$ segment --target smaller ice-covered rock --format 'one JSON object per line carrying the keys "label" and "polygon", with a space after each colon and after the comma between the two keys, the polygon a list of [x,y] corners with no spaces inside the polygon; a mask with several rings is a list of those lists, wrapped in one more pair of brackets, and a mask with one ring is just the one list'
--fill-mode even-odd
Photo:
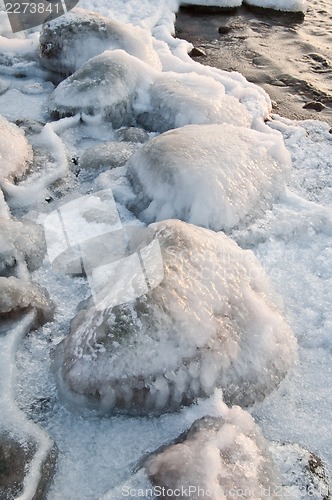
{"label": "smaller ice-covered rock", "polygon": [[37,224],[27,221],[21,221],[9,218],[0,218],[1,223],[0,240],[0,275],[4,276],[12,274],[16,266],[23,262],[27,264],[29,270],[33,271],[40,266],[45,255],[46,249],[45,240],[42,228]]}
{"label": "smaller ice-covered rock", "polygon": [[21,312],[19,311],[30,309],[35,309],[37,313],[39,323],[43,323],[49,321],[53,318],[54,308],[46,290],[26,280],[16,278],[12,276],[7,278],[3,277],[0,277],[0,317],[6,316],[7,314]]}
{"label": "smaller ice-covered rock", "polygon": [[[151,456],[145,463],[145,469],[153,485],[165,490],[165,499],[174,499],[172,492],[187,492],[187,496],[192,500],[198,500],[204,497],[214,500],[230,500],[236,498],[245,498],[249,500],[258,500],[277,497],[277,489],[281,489],[267,443],[261,433],[250,414],[236,407],[224,411],[224,416],[220,418],[207,416],[193,424],[186,436],[180,436],[177,443],[167,447],[162,451]],[[266,495],[267,490],[272,494]]]}
{"label": "smaller ice-covered rock", "polygon": [[137,119],[139,124],[148,130],[160,132],[190,124],[227,123],[240,126],[250,126],[252,121],[251,116],[246,107],[233,97],[225,94],[225,89],[223,85],[210,77],[193,73],[176,74],[172,73],[164,73],[155,79],[148,92],[149,100],[143,100],[143,105],[138,101],[135,105],[138,115]]}
{"label": "smaller ice-covered rock", "polygon": [[0,115],[0,135],[1,139],[0,144],[0,179],[12,179],[20,176],[28,169],[31,164],[33,155],[31,146],[26,139],[24,132],[17,126],[9,122]]}
{"label": "smaller ice-covered rock", "polygon": [[291,159],[280,134],[263,133],[251,129],[229,125],[215,124],[217,125],[190,125],[164,133],[145,144],[128,160],[128,174],[137,195],[130,207],[145,223],[170,218],[177,218],[198,225],[216,230],[230,229],[256,214],[270,203],[283,189],[285,172],[291,167]]}
{"label": "smaller ice-covered rock", "polygon": [[111,121],[114,128],[118,128],[124,125],[132,125],[134,121],[133,112],[133,105],[139,85],[149,73],[149,68],[141,61],[121,50],[107,51],[91,59],[65,80],[61,82],[51,95],[49,105],[50,114],[56,117],[70,116],[80,112],[90,115],[101,115]]}
{"label": "smaller ice-covered rock", "polygon": [[[22,498],[26,484],[24,484],[25,480],[38,448],[32,437],[19,437],[9,432],[2,431],[0,435],[0,498],[7,500],[17,498]],[[42,461],[40,471],[40,478],[36,473],[34,479],[36,482],[36,487],[33,498],[35,500],[40,500],[44,499],[50,486],[55,469],[57,454],[57,447],[54,445],[44,460]]]}
{"label": "smaller ice-covered rock", "polygon": [[[290,328],[274,302],[274,295],[262,269],[252,252],[242,250],[222,232],[218,233],[174,220],[153,224],[149,229],[155,231],[162,259],[154,251],[156,246],[151,244],[141,247],[139,251],[123,258],[123,252],[107,267],[96,247],[92,252],[96,262],[93,272],[100,277],[100,287],[94,289],[94,297],[100,302],[86,301],[72,321],[70,334],[57,348],[56,372],[60,392],[72,402],[94,407],[106,413],[117,411],[144,414],[170,411],[191,403],[195,398],[210,396],[217,387],[222,387],[226,402],[247,405],[262,399],[280,383],[296,357],[296,341]],[[109,254],[116,252],[119,233],[110,236]],[[131,248],[134,242],[126,239],[125,246]]]}
{"label": "smaller ice-covered rock", "polygon": [[125,127],[118,130],[116,135],[119,140],[127,142],[140,143],[144,143],[148,141],[149,139],[149,135],[144,129],[135,127]]}
{"label": "smaller ice-covered rock", "polygon": [[138,149],[137,145],[124,142],[120,142],[108,141],[110,142],[101,143],[85,150],[80,159],[79,165],[83,169],[110,169],[123,166],[133,153]]}
{"label": "smaller ice-covered rock", "polygon": [[41,63],[48,69],[67,75],[73,73],[91,58],[107,50],[122,49],[150,65],[160,69],[159,57],[153,48],[151,34],[142,28],[123,23],[82,9],[77,9],[49,23],[44,24],[40,37],[40,55]]}

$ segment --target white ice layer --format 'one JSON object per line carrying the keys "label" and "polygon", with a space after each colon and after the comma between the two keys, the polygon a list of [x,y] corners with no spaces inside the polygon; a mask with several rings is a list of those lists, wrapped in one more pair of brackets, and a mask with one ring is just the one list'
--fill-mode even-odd
{"label": "white ice layer", "polygon": [[[161,284],[136,300],[114,309],[99,310],[91,303],[79,312],[72,322],[71,332],[58,349],[58,375],[61,388],[70,388],[73,400],[79,401],[78,395],[85,396],[106,412],[118,409],[128,412],[144,413],[177,408],[182,404],[187,404],[197,397],[210,395],[218,385],[223,388],[227,401],[244,405],[258,401],[279,384],[295,358],[296,342],[291,331],[274,302],[274,295],[258,262],[250,251],[243,251],[225,235],[172,220],[153,225],[161,248],[164,268],[164,278]],[[135,271],[127,264],[127,288]],[[118,283],[110,278],[107,284],[110,295]],[[140,271],[140,266],[136,264],[136,273]]]}
{"label": "white ice layer", "polygon": [[307,8],[307,0],[244,0],[244,2],[250,5],[276,10],[292,12],[305,12]]}
{"label": "white ice layer", "polygon": [[242,2],[242,0],[180,0],[180,5],[191,5],[202,6],[211,7],[230,8],[237,7],[241,6]]}
{"label": "white ice layer", "polygon": [[198,225],[218,230],[231,228],[255,214],[280,193],[283,185],[282,178],[290,167],[291,161],[280,135],[258,132],[247,128],[228,125],[192,125],[167,132],[157,137],[146,144],[128,160],[128,171],[137,195],[132,206],[140,218],[147,222],[171,218],[177,218]]}

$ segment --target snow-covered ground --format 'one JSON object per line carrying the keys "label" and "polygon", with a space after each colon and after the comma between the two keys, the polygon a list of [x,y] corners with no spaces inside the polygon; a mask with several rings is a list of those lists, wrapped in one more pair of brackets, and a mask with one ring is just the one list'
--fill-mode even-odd
{"label": "snow-covered ground", "polygon": [[[98,76],[98,65],[85,64],[54,91],[56,80],[38,60],[38,33],[10,37],[6,18],[1,11],[0,114],[9,121],[18,120],[35,152],[33,168],[29,149],[22,135],[3,120],[0,124],[6,131],[6,143],[1,143],[3,167],[0,173],[1,186],[12,214],[26,221],[43,222],[48,214],[74,197],[105,189],[113,191],[122,223],[142,227],[142,223],[129,209],[138,201],[133,189],[133,170],[139,169],[150,197],[178,191],[172,213],[152,213],[151,220],[174,216],[188,220],[186,213],[196,211],[195,223],[217,230],[218,209],[228,234],[242,248],[254,251],[279,297],[274,299],[281,306],[298,342],[298,358],[279,388],[249,410],[267,440],[297,443],[315,452],[332,468],[331,395],[331,256],[332,217],[331,204],[332,135],[327,125],[319,122],[294,122],[275,116],[269,119],[270,99],[264,92],[237,73],[230,74],[198,64],[188,57],[188,43],[172,38],[174,14],[178,5],[174,0],[115,0],[110,4],[102,0],[82,0],[80,6],[121,22],[131,22],[141,28],[121,27],[124,42],[117,34],[116,55],[110,56],[118,71],[108,74],[109,54],[101,56],[106,62]],[[137,465],[145,455],[174,440],[198,419],[207,415],[226,418],[227,411],[220,388],[212,395],[178,411],[156,417],[100,416],[91,411],[75,412],[59,398],[53,370],[59,343],[68,335],[77,305],[91,294],[86,278],[61,274],[46,259],[41,267],[24,265],[24,279],[30,269],[34,281],[46,288],[56,307],[55,319],[26,336],[18,350],[16,384],[13,375],[13,356],[25,328],[24,324],[1,342],[1,373],[4,379],[4,398],[10,398],[13,391],[20,408],[54,440],[59,450],[58,465],[48,500],[62,500],[122,498],[122,487],[148,485],[147,478],[137,471]],[[113,129],[107,107],[114,105],[114,98],[119,105],[115,127],[128,126],[128,115],[147,128],[147,133],[135,132],[143,140],[131,148],[135,155],[129,162],[130,176],[121,158],[128,153],[128,146],[119,152],[108,170],[104,152],[89,166],[79,169],[75,164],[95,146],[113,141],[120,145],[121,134]],[[174,186],[176,148],[169,142],[169,155],[162,150],[162,162],[170,172],[159,179],[156,171],[151,187],[146,172],[161,156],[150,145],[178,135],[168,131],[161,140],[158,135],[171,127],[187,125],[195,132],[186,140],[191,141],[196,157],[184,150],[182,176]],[[1,256],[7,273],[20,258],[28,260],[21,248],[26,245],[2,230],[9,221],[5,202],[1,199]],[[2,416],[6,426],[19,426],[24,419],[11,400]],[[213,158],[213,134],[228,128],[227,150]],[[58,102],[59,94],[71,117],[52,122],[49,113]],[[215,268],[208,259],[201,264],[205,276],[214,291]],[[226,163],[237,181],[218,173],[218,159]],[[101,85],[106,73],[114,84],[112,95]],[[34,430],[41,442],[40,453],[50,445],[43,432]],[[86,42],[94,51],[99,43],[93,36],[81,41],[82,53]],[[82,80],[91,94],[91,104],[79,93]],[[240,435],[250,420],[240,412]],[[289,498],[307,498],[302,490],[293,490]],[[204,166],[204,175],[200,180],[197,158],[204,151],[200,159]],[[204,291],[198,292],[193,284],[190,291],[203,302]],[[290,7],[304,8],[304,1],[286,3]],[[237,218],[238,205],[243,203],[247,210]],[[245,187],[244,200],[237,192],[238,184]],[[273,7],[282,9],[286,2],[274,0]],[[241,148],[241,163],[236,162],[236,147]],[[133,42],[133,33],[141,37],[137,46]],[[20,183],[13,178],[26,171]],[[15,290],[12,298],[22,307]],[[246,172],[246,161],[251,167],[250,176]],[[186,189],[186,171],[191,187]],[[269,200],[261,206],[257,198]],[[213,132],[203,135],[204,126]],[[217,149],[226,147],[215,140]],[[20,154],[14,148],[22,142]],[[196,202],[200,194],[206,202]],[[132,67],[126,62],[135,57]],[[147,139],[154,139],[146,145],[141,144]],[[53,68],[61,61],[61,52]],[[76,40],[68,38],[69,47]],[[203,269],[207,261],[211,270]],[[6,374],[6,363],[12,370]],[[213,193],[214,179],[218,188]],[[263,319],[258,308],[255,314]],[[154,116],[156,105],[160,112]]]}

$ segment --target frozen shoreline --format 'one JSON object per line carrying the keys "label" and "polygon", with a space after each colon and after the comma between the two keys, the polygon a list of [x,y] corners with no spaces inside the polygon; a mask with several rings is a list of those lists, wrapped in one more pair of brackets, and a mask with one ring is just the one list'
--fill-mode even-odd
{"label": "frozen shoreline", "polygon": [[[276,116],[265,125],[262,120],[268,109],[268,98],[263,92],[247,83],[240,75],[229,76],[213,69],[203,68],[185,58],[186,42],[172,40],[170,33],[173,15],[163,2],[154,16],[147,17],[148,1],[141,13],[118,10],[118,17],[135,22],[140,14],[151,29],[157,18],[165,20],[154,30],[172,44],[173,56],[163,40],[154,40],[154,47],[165,67],[183,76],[189,69],[215,80],[215,88],[223,84],[234,99],[242,99],[243,115],[255,127],[270,133],[273,128],[280,131],[293,160],[293,170],[287,182],[287,190],[270,208],[251,220],[241,229],[229,230],[231,236],[243,248],[249,248],[257,255],[285,305],[287,318],[294,330],[300,345],[300,359],[276,392],[272,393],[264,402],[253,407],[252,412],[267,438],[272,440],[296,442],[317,453],[332,467],[330,420],[332,403],[329,391],[331,373],[329,363],[331,348],[329,309],[331,271],[329,246],[332,231],[331,212],[331,188],[332,138],[328,126],[318,122],[292,122]],[[219,416],[224,412],[220,390],[209,398],[177,413],[164,415],[159,418],[128,418],[121,416],[102,419],[91,413],[82,416],[68,410],[59,400],[52,371],[52,358],[57,345],[68,333],[70,320],[74,317],[77,304],[89,295],[85,279],[65,277],[51,269],[46,260],[42,267],[33,273],[33,279],[47,288],[57,307],[56,319],[27,336],[17,353],[18,373],[16,399],[21,409],[54,439],[60,451],[57,472],[48,500],[112,498],[112,493],[106,493],[122,484],[130,484],[135,466],[144,455],[171,441],[188,428],[196,419],[208,414]],[[71,193],[84,194],[88,191],[111,187],[116,197],[119,211],[125,220],[135,217],[125,207],[132,194],[126,176],[126,167],[119,167],[107,172],[95,170],[79,171],[74,164],[67,166],[67,158],[78,158],[89,148],[107,141],[119,141],[111,127],[97,119],[86,117],[86,123],[77,115],[46,126],[43,133],[30,133],[30,139],[49,170],[46,186],[50,190],[33,189],[28,200],[20,189],[28,186],[5,184],[7,196],[14,215],[25,215],[27,219],[37,220],[41,213],[43,217]],[[4,78],[9,82],[11,94],[24,100],[27,106],[18,111],[26,119],[47,119],[44,106],[53,87],[37,63],[25,59],[34,56],[34,42],[25,41],[22,50],[15,46],[19,58],[15,70],[27,71],[28,78],[21,80],[4,73]],[[14,98],[6,102],[6,91],[1,102],[9,119],[16,120],[17,102]],[[43,187],[44,171],[36,169],[35,178]],[[45,150],[53,154],[46,162],[42,155]],[[189,112],[185,109],[179,117],[186,121]],[[192,101],[199,110],[200,101]],[[221,110],[224,97],[220,92]],[[23,207],[23,201],[29,202],[30,206]],[[200,81],[196,74],[195,85]],[[25,122],[27,129],[33,125]],[[107,9],[100,3],[100,10]]]}

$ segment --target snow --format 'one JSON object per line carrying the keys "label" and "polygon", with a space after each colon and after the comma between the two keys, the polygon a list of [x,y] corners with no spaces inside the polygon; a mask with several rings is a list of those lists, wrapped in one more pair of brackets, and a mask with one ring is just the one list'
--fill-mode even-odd
{"label": "snow", "polygon": [[276,10],[290,12],[305,12],[307,8],[307,0],[245,0],[243,1],[249,5]]}
{"label": "snow", "polygon": [[[89,304],[79,311],[72,323],[70,334],[58,349],[57,370],[61,391],[70,390],[75,403],[75,393],[88,398],[79,398],[89,405],[89,400],[106,413],[121,408],[126,412],[144,413],[171,410],[198,397],[212,394],[216,387],[222,387],[227,401],[244,405],[252,404],[271,391],[282,379],[295,358],[296,344],[293,335],[274,302],[273,293],[258,263],[251,252],[244,252],[225,236],[174,220],[159,223],[153,226],[161,249],[164,269],[164,278],[159,286],[158,280],[148,293],[142,290],[142,297],[112,310]],[[133,270],[128,261],[126,279],[123,284],[124,291],[129,288]],[[109,279],[106,293],[111,297],[118,283],[118,279]]]}
{"label": "snow", "polygon": [[164,133],[143,146],[128,162],[128,173],[137,196],[130,206],[144,222],[148,222],[170,218],[178,218],[194,224],[218,230],[231,228],[258,214],[281,192],[283,187],[282,180],[290,167],[291,163],[289,154],[283,144],[281,136],[277,134],[260,132],[230,125],[191,125]]}

